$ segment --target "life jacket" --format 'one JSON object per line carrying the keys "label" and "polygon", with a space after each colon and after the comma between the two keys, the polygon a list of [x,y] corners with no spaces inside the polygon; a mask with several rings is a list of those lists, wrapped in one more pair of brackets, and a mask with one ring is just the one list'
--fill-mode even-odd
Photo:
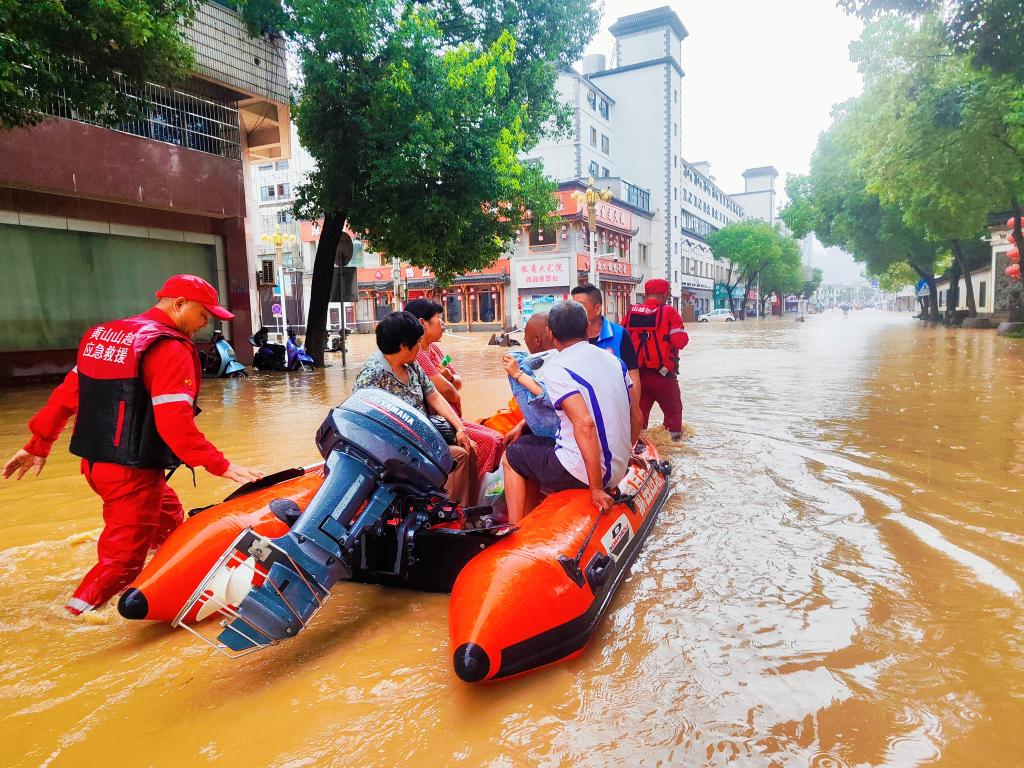
{"label": "life jacket", "polygon": [[609,351],[621,360],[621,346],[622,340],[625,330],[621,325],[611,322],[606,318],[602,318],[602,328],[597,338],[591,340],[591,343],[598,347]]}
{"label": "life jacket", "polygon": [[[195,346],[189,337],[174,328],[144,315],[140,315],[91,328],[83,337],[77,355],[79,406],[69,449],[72,453],[90,461],[113,463],[136,468],[174,468],[182,463],[160,436],[156,428],[152,399],[144,383],[141,362],[146,351],[159,340],[172,339],[188,345],[192,355],[197,393],[201,375],[201,365]],[[193,401],[194,414],[200,410]]]}
{"label": "life jacket", "polygon": [[671,375],[677,374],[679,363],[679,351],[671,344],[669,336],[672,329],[670,315],[665,304],[654,306],[645,303],[631,305],[625,324],[625,330],[629,333],[637,353],[638,368],[658,370],[664,369]]}

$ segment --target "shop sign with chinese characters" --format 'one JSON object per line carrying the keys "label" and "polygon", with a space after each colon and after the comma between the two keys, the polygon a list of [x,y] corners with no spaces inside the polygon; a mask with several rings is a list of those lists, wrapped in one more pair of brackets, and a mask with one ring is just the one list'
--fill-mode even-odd
{"label": "shop sign with chinese characters", "polygon": [[570,285],[571,272],[569,262],[569,257],[556,257],[550,258],[523,259],[515,261],[516,281],[518,288],[550,287]]}
{"label": "shop sign with chinese characters", "polygon": [[627,261],[620,261],[598,258],[596,261],[596,272],[603,274],[614,275],[627,277],[631,277],[631,263]]}

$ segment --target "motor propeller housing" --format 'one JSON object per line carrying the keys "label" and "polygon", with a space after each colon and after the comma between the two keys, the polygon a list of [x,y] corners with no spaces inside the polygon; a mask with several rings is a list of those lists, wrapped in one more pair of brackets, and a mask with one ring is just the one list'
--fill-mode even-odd
{"label": "motor propeller housing", "polygon": [[[453,465],[447,445],[425,414],[390,393],[376,389],[358,390],[340,406],[332,410],[317,432],[317,444],[326,461],[326,480],[286,535],[270,540],[253,534],[236,542],[237,551],[253,558],[267,574],[263,583],[248,590],[217,639],[228,648],[238,653],[294,636],[305,627],[337,581],[352,577],[351,553],[364,532],[380,524],[399,495],[408,492],[439,495]],[[213,572],[209,577],[227,592],[230,585],[234,595],[243,594],[235,583]]]}

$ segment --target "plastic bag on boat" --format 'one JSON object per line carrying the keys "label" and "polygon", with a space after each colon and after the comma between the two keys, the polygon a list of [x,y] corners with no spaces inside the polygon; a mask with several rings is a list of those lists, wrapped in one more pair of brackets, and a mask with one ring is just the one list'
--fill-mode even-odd
{"label": "plastic bag on boat", "polygon": [[502,468],[500,466],[497,470],[485,474],[481,480],[480,486],[481,490],[477,505],[473,509],[473,516],[478,524],[473,527],[489,527],[507,522],[507,506],[504,495],[504,481]]}

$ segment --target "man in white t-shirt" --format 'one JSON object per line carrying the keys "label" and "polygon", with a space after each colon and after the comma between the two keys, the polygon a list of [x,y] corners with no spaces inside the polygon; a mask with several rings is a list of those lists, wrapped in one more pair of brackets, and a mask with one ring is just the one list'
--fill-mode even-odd
{"label": "man in white t-shirt", "polygon": [[566,301],[555,306],[548,312],[548,323],[558,354],[545,364],[545,383],[548,395],[559,417],[558,435],[554,439],[532,435],[514,435],[503,459],[505,493],[510,523],[517,523],[535,505],[538,488],[550,492],[574,488],[589,489],[593,503],[604,513],[611,508],[613,501],[606,491],[621,482],[633,446],[639,436],[639,420],[630,418],[640,410],[632,383],[619,359],[590,344],[587,335],[588,319],[586,311],[577,301]]}

